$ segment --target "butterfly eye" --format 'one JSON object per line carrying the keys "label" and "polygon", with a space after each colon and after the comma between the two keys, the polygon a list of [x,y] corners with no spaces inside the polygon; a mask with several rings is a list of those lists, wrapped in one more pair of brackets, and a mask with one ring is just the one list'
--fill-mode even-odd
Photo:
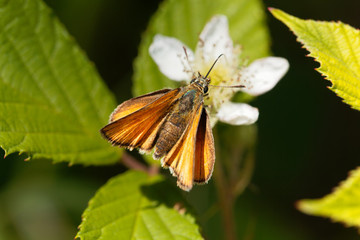
{"label": "butterfly eye", "polygon": [[205,86],[203,90],[204,93],[207,93],[208,91],[208,86]]}

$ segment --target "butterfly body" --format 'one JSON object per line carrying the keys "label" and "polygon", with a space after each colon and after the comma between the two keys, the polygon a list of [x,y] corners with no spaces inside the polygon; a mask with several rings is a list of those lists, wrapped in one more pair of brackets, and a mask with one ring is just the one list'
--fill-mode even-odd
{"label": "butterfly body", "polygon": [[155,146],[154,158],[158,159],[162,157],[167,154],[179,139],[184,132],[188,124],[192,117],[192,113],[198,109],[201,105],[203,101],[202,93],[198,90],[189,86],[181,89],[181,91],[185,93],[174,103],[161,128],[160,128],[158,140]]}
{"label": "butterfly body", "polygon": [[114,145],[130,149],[137,148],[142,152],[149,152],[154,148],[153,158],[161,160],[163,167],[169,167],[172,174],[178,178],[178,186],[184,190],[190,190],[194,183],[205,183],[210,179],[213,169],[215,158],[214,142],[208,115],[203,103],[204,97],[207,93],[210,80],[199,74],[198,77],[194,77],[189,85],[171,90],[165,89],[154,92],[128,100],[119,105],[110,116],[110,120],[108,125],[101,129],[101,134]]}

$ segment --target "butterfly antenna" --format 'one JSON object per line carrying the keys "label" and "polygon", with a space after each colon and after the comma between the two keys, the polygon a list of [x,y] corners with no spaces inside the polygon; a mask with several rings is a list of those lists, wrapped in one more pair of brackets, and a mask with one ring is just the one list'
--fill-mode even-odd
{"label": "butterfly antenna", "polygon": [[209,86],[214,87],[230,88],[244,88],[247,86],[243,85],[238,85],[226,86],[214,85],[210,85],[209,83]]}
{"label": "butterfly antenna", "polygon": [[[215,87],[230,88],[244,88],[247,86],[243,85],[239,85],[225,86],[213,85],[209,84],[208,86]],[[220,54],[214,62],[210,69],[206,75],[205,78],[207,78],[213,68],[219,59],[219,58],[223,56],[225,54]]]}
{"label": "butterfly antenna", "polygon": [[194,70],[193,70],[189,60],[189,58],[187,52],[187,50],[184,45],[183,48],[186,58],[187,61],[191,71],[193,74],[194,75],[195,75]]}
{"label": "butterfly antenna", "polygon": [[214,62],[213,64],[206,75],[205,78],[207,78],[213,68],[219,59],[219,58],[223,56],[225,54],[220,54]]}

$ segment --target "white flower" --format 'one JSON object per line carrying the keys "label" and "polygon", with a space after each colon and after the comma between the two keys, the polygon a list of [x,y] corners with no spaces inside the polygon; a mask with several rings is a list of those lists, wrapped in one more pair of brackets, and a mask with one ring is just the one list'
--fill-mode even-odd
{"label": "white flower", "polygon": [[246,67],[241,67],[240,57],[240,45],[234,45],[230,37],[227,18],[221,15],[217,15],[208,22],[200,34],[195,53],[194,53],[183,43],[177,39],[160,35],[156,35],[149,49],[150,54],[162,73],[172,80],[190,82],[194,72],[200,72],[203,76],[207,73],[214,61],[219,55],[224,54],[224,57],[220,58],[211,72],[209,76],[211,80],[211,85],[220,85],[224,86],[243,85],[246,87],[240,89],[234,88],[209,87],[209,98],[205,100],[205,104],[209,106],[210,114],[213,126],[217,120],[234,125],[242,125],[251,124],[257,121],[259,113],[258,109],[244,103],[231,103],[230,100],[237,91],[242,91],[254,96],[257,96],[271,90],[285,74],[289,68],[289,64],[286,59],[277,57],[269,57],[256,60]]}

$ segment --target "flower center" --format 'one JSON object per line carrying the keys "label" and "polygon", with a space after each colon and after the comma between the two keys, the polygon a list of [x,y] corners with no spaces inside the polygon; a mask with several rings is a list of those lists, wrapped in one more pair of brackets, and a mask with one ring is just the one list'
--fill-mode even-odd
{"label": "flower center", "polygon": [[[204,99],[205,105],[209,106],[208,110],[209,110],[210,115],[214,115],[223,103],[228,102],[232,98],[236,91],[237,90],[232,88],[214,87],[215,86],[228,86],[234,85],[234,73],[234,69],[222,63],[218,63],[212,70],[208,76],[211,80],[210,84],[213,86],[209,86],[209,96]],[[200,70],[201,73],[206,74],[208,70],[211,66],[211,64],[204,64]]]}

